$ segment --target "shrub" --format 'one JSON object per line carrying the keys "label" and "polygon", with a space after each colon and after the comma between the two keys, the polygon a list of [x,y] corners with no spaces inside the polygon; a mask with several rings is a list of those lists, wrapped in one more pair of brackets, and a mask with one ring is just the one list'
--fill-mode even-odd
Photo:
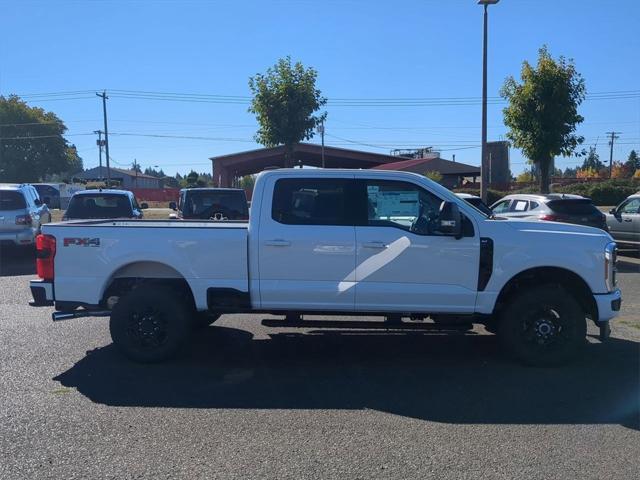
{"label": "shrub", "polygon": [[616,205],[630,195],[634,194],[640,187],[640,181],[633,179],[614,179],[596,183],[580,183],[569,185],[555,189],[559,193],[567,193],[580,195],[591,198],[594,204],[602,206],[606,205],[611,206]]}

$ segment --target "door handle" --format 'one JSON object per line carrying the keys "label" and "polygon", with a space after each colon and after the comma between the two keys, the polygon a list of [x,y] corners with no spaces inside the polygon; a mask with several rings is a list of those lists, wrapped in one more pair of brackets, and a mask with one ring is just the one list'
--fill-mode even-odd
{"label": "door handle", "polygon": [[276,246],[280,247],[289,246],[291,245],[291,242],[286,240],[280,239],[275,239],[273,240],[268,240],[263,243],[267,246]]}
{"label": "door handle", "polygon": [[632,219],[624,219],[625,222],[632,222]]}
{"label": "door handle", "polygon": [[383,249],[388,247],[388,245],[383,242],[373,241],[375,242],[364,242],[362,245],[363,247],[368,248]]}

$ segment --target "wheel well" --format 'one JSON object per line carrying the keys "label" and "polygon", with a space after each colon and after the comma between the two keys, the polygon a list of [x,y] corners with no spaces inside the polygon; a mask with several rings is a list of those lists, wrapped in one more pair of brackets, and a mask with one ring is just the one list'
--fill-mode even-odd
{"label": "wheel well", "polygon": [[137,262],[120,267],[115,271],[108,282],[101,299],[101,306],[109,308],[113,308],[118,298],[136,288],[149,285],[166,286],[176,291],[176,294],[182,297],[189,305],[195,309],[195,300],[191,289],[187,281],[178,271],[167,265],[157,262]]}
{"label": "wheel well", "polygon": [[537,267],[519,273],[509,280],[502,289],[497,299],[494,313],[499,314],[509,300],[519,289],[551,284],[560,286],[573,296],[577,300],[584,310],[587,315],[593,320],[597,320],[598,316],[597,305],[589,286],[580,276],[575,273],[565,269],[556,267]]}

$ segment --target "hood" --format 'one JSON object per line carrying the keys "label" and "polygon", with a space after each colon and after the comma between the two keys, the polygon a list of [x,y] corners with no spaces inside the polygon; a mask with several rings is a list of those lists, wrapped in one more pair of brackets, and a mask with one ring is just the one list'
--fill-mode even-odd
{"label": "hood", "polygon": [[535,220],[517,219],[508,219],[502,221],[507,225],[515,230],[527,233],[546,233],[562,235],[572,235],[588,237],[600,237],[608,241],[614,241],[608,233],[601,229],[593,227],[566,223]]}

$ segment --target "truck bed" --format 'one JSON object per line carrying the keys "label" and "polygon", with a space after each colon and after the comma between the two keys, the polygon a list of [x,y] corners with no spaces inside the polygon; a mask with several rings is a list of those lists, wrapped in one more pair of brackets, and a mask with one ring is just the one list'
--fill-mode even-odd
{"label": "truck bed", "polygon": [[43,233],[56,237],[55,274],[55,300],[61,302],[78,302],[95,305],[101,301],[106,290],[115,278],[183,278],[191,286],[197,307],[201,309],[207,309],[207,289],[212,285],[248,293],[248,265],[247,248],[248,224],[244,222],[222,222],[171,220],[93,220],[48,224],[43,227]]}

